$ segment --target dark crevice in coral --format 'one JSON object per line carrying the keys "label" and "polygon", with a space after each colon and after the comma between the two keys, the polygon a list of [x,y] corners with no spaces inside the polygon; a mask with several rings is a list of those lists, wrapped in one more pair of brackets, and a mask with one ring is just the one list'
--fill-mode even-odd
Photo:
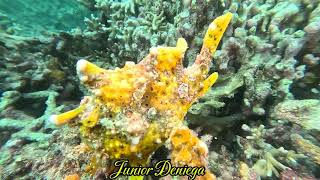
{"label": "dark crevice in coral", "polygon": [[27,99],[21,98],[14,104],[13,105],[15,109],[20,110],[26,114],[27,115],[31,116],[35,118],[38,118],[42,116],[43,115],[46,108],[45,101],[47,99],[43,98],[43,101],[39,101],[35,102],[34,99]]}
{"label": "dark crevice in coral", "polygon": [[34,80],[27,78],[26,77],[26,81],[30,83],[27,83],[23,88],[22,87],[20,91],[26,93],[30,93],[35,91],[39,91],[46,90],[50,87],[51,83],[50,81],[42,80]]}
{"label": "dark crevice in coral", "polygon": [[8,130],[9,129],[5,130],[1,130],[0,133],[0,147],[1,147],[11,138],[11,134],[14,133],[12,130]]}
{"label": "dark crevice in coral", "polygon": [[213,114],[220,117],[239,113],[241,112],[242,103],[244,95],[245,89],[245,87],[242,87],[238,89],[233,98],[225,97],[221,99],[220,100],[220,101],[225,103],[225,106],[219,109],[213,109]]}
{"label": "dark crevice in coral", "polygon": [[296,81],[292,84],[291,88],[290,92],[291,91],[295,98],[296,99],[320,99],[320,95],[319,93],[315,93],[311,91],[312,88],[317,89],[317,91],[320,91],[319,87],[318,82],[310,83],[312,84],[307,84],[307,85],[303,83],[302,85],[302,81],[304,80],[298,80],[300,81]]}
{"label": "dark crevice in coral", "polygon": [[[258,30],[256,31],[255,35],[259,37],[266,37],[267,36],[269,32],[268,31],[270,30],[266,29],[266,32]],[[260,30],[263,24],[263,21],[259,21],[256,27],[258,29],[259,28]],[[269,20],[266,26],[267,27],[269,27],[271,20]]]}
{"label": "dark crevice in coral", "polygon": [[266,121],[269,117],[270,119],[269,114],[271,114],[271,113],[273,109],[272,109],[274,105],[276,102],[276,98],[271,95],[270,95],[266,97],[265,104],[265,109],[264,107],[265,111],[265,115],[264,118]]}

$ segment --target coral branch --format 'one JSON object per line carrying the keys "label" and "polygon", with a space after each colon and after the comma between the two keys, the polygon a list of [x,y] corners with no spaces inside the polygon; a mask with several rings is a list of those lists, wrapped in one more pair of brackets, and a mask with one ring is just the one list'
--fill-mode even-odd
{"label": "coral branch", "polygon": [[[8,101],[7,98],[11,98],[11,96],[2,96],[1,101],[0,107],[3,107],[5,112],[11,111],[9,107],[13,105],[17,101],[20,99],[37,99],[48,98],[45,102],[46,106],[47,106],[45,110],[43,115],[37,118],[32,117],[30,116],[24,115],[25,119],[14,119],[9,115],[12,114],[19,113],[18,111],[16,112],[6,113],[10,116],[0,119],[0,129],[5,131],[12,130],[11,139],[6,143],[8,146],[18,139],[33,142],[39,142],[47,144],[49,139],[51,138],[51,134],[47,134],[38,130],[44,125],[46,124],[46,120],[52,113],[59,112],[64,106],[56,107],[55,99],[58,94],[53,91],[39,91],[36,92],[20,94],[17,98],[13,98],[14,101]],[[9,94],[12,92],[7,92],[4,94]],[[20,118],[23,118],[22,114]]]}

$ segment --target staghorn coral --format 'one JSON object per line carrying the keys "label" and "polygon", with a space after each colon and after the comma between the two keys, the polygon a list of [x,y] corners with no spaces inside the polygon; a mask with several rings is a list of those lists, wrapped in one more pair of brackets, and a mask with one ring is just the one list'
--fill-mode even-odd
{"label": "staghorn coral", "polygon": [[[210,25],[204,38],[202,49],[194,64],[186,68],[181,65],[188,43],[182,38],[178,39],[176,47],[158,47],[150,49],[150,54],[139,63],[127,62],[122,69],[106,70],[84,60],[77,61],[77,69],[80,79],[89,90],[91,96],[85,96],[81,102],[78,108],[59,115],[52,115],[49,120],[58,125],[64,124],[77,117],[80,118],[73,123],[80,127],[80,131],[84,140],[94,152],[107,155],[110,160],[125,158],[130,160],[131,165],[146,165],[154,151],[166,142],[167,138],[171,140],[172,156],[175,160],[174,163],[181,165],[201,165],[206,166],[205,159],[208,153],[205,144],[191,134],[190,130],[181,130],[186,127],[182,123],[189,107],[214,84],[219,74],[215,73],[206,78],[211,62],[211,57],[217,48],[218,44],[232,17],[232,13],[228,13],[215,19]],[[187,141],[191,140],[190,144],[187,149],[182,149],[178,137]],[[182,160],[187,153],[190,157],[196,155],[200,158],[190,162]],[[95,161],[88,171],[94,172],[102,165]],[[214,177],[209,171],[207,176]]]}
{"label": "staghorn coral", "polygon": [[[56,128],[46,122],[48,118],[52,113],[59,112],[64,106],[56,106],[57,91],[47,91],[42,91],[27,93],[20,93],[17,91],[6,91],[1,98],[0,109],[1,107],[0,120],[0,128],[1,136],[0,141],[1,145],[0,168],[1,170],[0,179],[14,179],[18,177],[30,177],[29,172],[35,173],[36,170],[31,171],[33,167],[38,167],[35,165],[44,155],[48,154],[48,148],[52,142],[53,136],[52,130]],[[36,117],[29,115],[27,111],[20,110],[15,107],[18,101],[31,101],[29,100],[41,101],[45,100],[46,109],[40,117]]]}
{"label": "staghorn coral", "polygon": [[[64,106],[56,107],[56,103],[55,100],[58,93],[51,91],[41,91],[29,93],[20,94],[19,92],[15,91],[6,91],[1,99],[0,107],[1,113],[0,126],[0,130],[14,132],[10,136],[10,140],[6,142],[5,146],[15,146],[17,142],[21,144],[24,141],[34,142],[34,141],[42,143],[45,147],[51,137],[51,134],[47,134],[38,130],[42,128],[42,127],[48,117],[54,112],[59,112]],[[23,100],[32,99],[41,99],[44,98],[48,98],[45,102],[47,107],[43,115],[38,118],[34,119],[34,117],[30,116],[19,111],[10,106],[17,102],[18,100],[25,99]],[[24,116],[25,119],[16,119],[21,118]]]}
{"label": "staghorn coral", "polygon": [[51,137],[50,129],[55,127],[47,125],[46,120],[50,114],[61,111],[63,107],[56,104],[56,100],[62,95],[68,96],[73,86],[68,82],[64,89],[61,85],[67,81],[66,77],[65,68],[61,66],[59,59],[46,52],[50,45],[50,39],[45,38],[41,39],[17,36],[5,34],[0,34],[0,51],[2,55],[0,58],[0,77],[1,81],[0,86],[1,96],[0,111],[0,130],[5,134],[1,140],[1,145],[15,146],[17,144],[20,146],[26,143],[39,142],[41,146],[48,146],[48,141]]}
{"label": "staghorn coral", "polygon": [[282,147],[278,148],[273,147],[272,145],[267,143],[264,138],[266,135],[266,131],[263,125],[261,125],[257,128],[251,128],[247,125],[245,123],[242,127],[242,129],[250,133],[251,135],[245,137],[247,138],[239,141],[243,143],[238,144],[245,150],[246,159],[251,159],[255,157],[259,158],[257,159],[252,168],[259,176],[264,177],[271,177],[274,173],[278,178],[279,174],[278,170],[282,171],[290,168],[284,165],[281,161],[285,162],[292,166],[297,166],[297,160],[301,158],[305,158],[304,154],[297,154],[291,150],[290,151],[286,150]]}
{"label": "staghorn coral", "polygon": [[[122,65],[126,61],[132,61],[136,62],[148,54],[148,48],[158,45],[173,45],[174,40],[179,36],[173,22],[167,21],[181,11],[181,2],[178,1],[174,3],[165,0],[157,1],[141,1],[133,0],[116,2],[108,0],[93,0],[88,2],[84,0],[84,4],[88,4],[88,7],[92,7],[94,3],[94,8],[98,13],[98,15],[94,15],[91,19],[87,19],[88,27],[83,34],[87,37],[91,37],[94,39],[98,39],[102,41],[106,41],[105,51],[106,59],[116,65]],[[92,28],[94,22],[96,28]],[[141,53],[135,53],[139,51]]]}
{"label": "staghorn coral", "polygon": [[[51,49],[55,43],[53,38],[35,38],[4,34],[0,33],[0,81],[1,79],[0,88],[0,149],[1,153],[0,162],[0,179],[14,179],[29,178],[34,179],[40,176],[36,173],[51,177],[43,172],[49,169],[48,166],[37,166],[37,164],[46,160],[41,159],[51,150],[54,135],[53,131],[56,127],[47,121],[48,117],[53,113],[59,113],[62,109],[67,111],[77,91],[74,85],[76,82],[72,80],[72,76],[66,76],[71,74],[67,67],[63,66],[63,61],[52,52]],[[57,162],[50,161],[48,157],[49,166]],[[61,149],[61,146],[54,149]]]}
{"label": "staghorn coral", "polygon": [[[64,70],[60,65],[58,59],[46,53],[45,50],[39,52],[50,43],[45,39],[41,39],[21,37],[12,35],[0,34],[0,51],[2,55],[0,58],[0,77],[1,81],[0,86],[1,95],[0,110],[0,126],[2,137],[0,141],[4,148],[12,146],[22,146],[23,144],[35,142],[42,146],[48,146],[48,141],[51,137],[49,129],[54,127],[46,126],[46,120],[51,113],[60,111],[64,106],[57,107],[56,100],[59,96],[59,92],[63,92],[61,85],[66,80]],[[32,50],[37,51],[32,54]],[[35,104],[33,101],[37,101]]]}

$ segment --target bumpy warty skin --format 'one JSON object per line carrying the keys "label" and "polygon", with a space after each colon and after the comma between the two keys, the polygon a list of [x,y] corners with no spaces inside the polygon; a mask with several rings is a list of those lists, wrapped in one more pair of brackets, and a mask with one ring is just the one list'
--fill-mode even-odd
{"label": "bumpy warty skin", "polygon": [[[231,20],[232,14],[228,13],[215,19],[210,25],[204,39],[202,48],[193,65],[184,68],[182,63],[187,46],[187,42],[182,38],[178,39],[176,47],[161,47],[151,48],[149,54],[141,61],[137,65],[133,62],[126,62],[124,68],[117,68],[113,70],[105,70],[85,60],[79,60],[77,64],[77,72],[82,83],[89,89],[90,95],[83,98],[78,108],[59,115],[54,115],[50,117],[50,121],[58,125],[64,124],[77,117],[74,123],[78,126],[85,142],[95,151],[107,154],[111,160],[125,158],[130,160],[131,165],[146,165],[150,157],[155,150],[162,145],[171,137],[184,139],[183,134],[187,138],[192,138],[194,143],[189,147],[190,151],[196,148],[199,156],[207,157],[207,148],[189,129],[181,130],[186,128],[182,123],[187,112],[190,106],[212,86],[218,78],[218,74],[214,73],[207,77],[211,63],[212,55],[215,51],[222,36],[228,25]],[[207,165],[201,158],[198,162],[188,161],[174,161],[173,163],[181,165],[185,164],[198,165]],[[182,159],[174,156],[178,156],[182,145],[173,143],[178,141],[172,141],[172,148],[178,148],[173,155],[172,159]],[[194,151],[191,155],[198,155]],[[179,132],[182,136],[174,134]]]}

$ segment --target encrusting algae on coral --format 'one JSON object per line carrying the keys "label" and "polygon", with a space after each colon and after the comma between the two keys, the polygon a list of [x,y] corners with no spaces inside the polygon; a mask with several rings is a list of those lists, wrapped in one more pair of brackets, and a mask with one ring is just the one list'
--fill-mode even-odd
{"label": "encrusting algae on coral", "polygon": [[[173,164],[181,166],[185,165],[196,166],[207,166],[206,158],[208,154],[207,146],[189,129],[182,123],[189,107],[212,86],[218,78],[218,74],[214,73],[207,77],[211,63],[212,55],[215,51],[232,17],[232,13],[228,13],[215,19],[210,25],[205,36],[200,54],[198,54],[194,64],[184,69],[182,62],[188,46],[186,40],[182,38],[178,39],[176,47],[161,47],[151,48],[149,54],[137,64],[128,61],[123,68],[117,68],[113,70],[105,70],[85,60],[78,60],[77,69],[80,80],[89,90],[91,95],[83,98],[78,108],[59,115],[52,115],[50,121],[58,125],[62,125],[74,119],[73,123],[79,126],[83,141],[96,153],[106,154],[109,160],[128,159],[131,166],[148,165],[150,156],[168,140],[172,151],[171,158]],[[205,176],[197,178],[214,179],[214,175],[207,170]],[[98,169],[92,168],[91,174]],[[99,168],[99,162],[94,162]]]}

